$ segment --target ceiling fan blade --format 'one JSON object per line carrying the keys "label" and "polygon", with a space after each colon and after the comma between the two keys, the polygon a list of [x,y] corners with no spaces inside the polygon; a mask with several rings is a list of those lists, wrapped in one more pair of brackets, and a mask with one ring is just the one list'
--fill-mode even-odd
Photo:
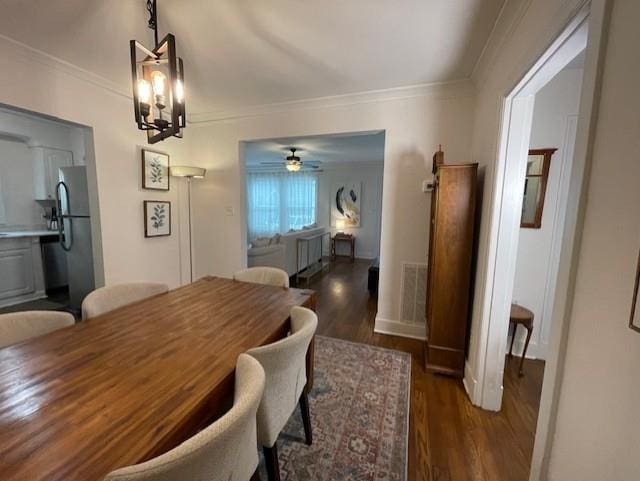
{"label": "ceiling fan blade", "polygon": [[285,165],[285,162],[260,162],[261,165]]}

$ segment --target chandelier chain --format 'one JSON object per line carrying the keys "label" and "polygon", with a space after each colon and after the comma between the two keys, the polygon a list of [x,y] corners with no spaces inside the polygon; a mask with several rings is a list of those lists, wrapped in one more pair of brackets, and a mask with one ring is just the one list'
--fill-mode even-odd
{"label": "chandelier chain", "polygon": [[154,31],[154,37],[155,45],[158,46],[158,28],[157,15],[156,0],[146,0],[146,8],[149,14],[148,28]]}

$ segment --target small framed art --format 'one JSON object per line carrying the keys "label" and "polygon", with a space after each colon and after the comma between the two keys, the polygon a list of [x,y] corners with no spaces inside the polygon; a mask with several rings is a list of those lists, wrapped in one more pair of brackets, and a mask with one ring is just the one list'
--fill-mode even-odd
{"label": "small framed art", "polygon": [[168,201],[162,201],[148,200],[143,202],[144,206],[145,237],[150,237],[167,236],[171,235],[171,203]]}
{"label": "small framed art", "polygon": [[169,156],[168,154],[142,149],[142,187],[143,189],[168,191],[170,186],[169,163]]}
{"label": "small framed art", "polygon": [[629,327],[634,330],[640,332],[640,256],[639,254],[637,266],[633,298],[632,302],[630,318]]}

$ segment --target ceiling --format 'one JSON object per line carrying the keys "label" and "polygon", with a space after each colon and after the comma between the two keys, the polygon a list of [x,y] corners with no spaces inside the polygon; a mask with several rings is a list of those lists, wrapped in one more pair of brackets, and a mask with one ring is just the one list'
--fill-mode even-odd
{"label": "ceiling", "polygon": [[[189,109],[193,113],[213,112],[297,100],[469,78],[505,0],[317,0],[313,1],[285,0],[256,1],[246,0],[158,0],[160,36],[169,31],[176,35],[179,54],[184,58]],[[152,34],[146,27],[145,0],[0,0],[0,33],[111,80],[128,91],[130,87],[128,41],[134,38],[152,47]]]}
{"label": "ceiling", "polygon": [[296,155],[300,156],[303,163],[307,161],[318,161],[322,163],[321,167],[329,167],[346,162],[354,163],[373,162],[383,162],[384,156],[384,131],[370,132],[273,139],[244,142],[244,159],[248,168],[262,167],[262,162],[284,162],[285,157],[290,154],[290,147],[297,148]]}

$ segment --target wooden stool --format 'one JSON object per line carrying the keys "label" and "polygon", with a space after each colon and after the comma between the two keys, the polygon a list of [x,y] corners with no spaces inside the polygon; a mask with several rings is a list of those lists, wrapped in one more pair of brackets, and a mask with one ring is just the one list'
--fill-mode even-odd
{"label": "wooden stool", "polygon": [[527,330],[527,334],[524,348],[521,360],[520,362],[519,375],[523,377],[523,364],[533,330],[533,323],[534,315],[532,311],[516,304],[511,304],[510,323],[514,325],[514,329],[509,352],[509,357],[512,357],[512,350],[517,330],[518,325],[522,325]]}

